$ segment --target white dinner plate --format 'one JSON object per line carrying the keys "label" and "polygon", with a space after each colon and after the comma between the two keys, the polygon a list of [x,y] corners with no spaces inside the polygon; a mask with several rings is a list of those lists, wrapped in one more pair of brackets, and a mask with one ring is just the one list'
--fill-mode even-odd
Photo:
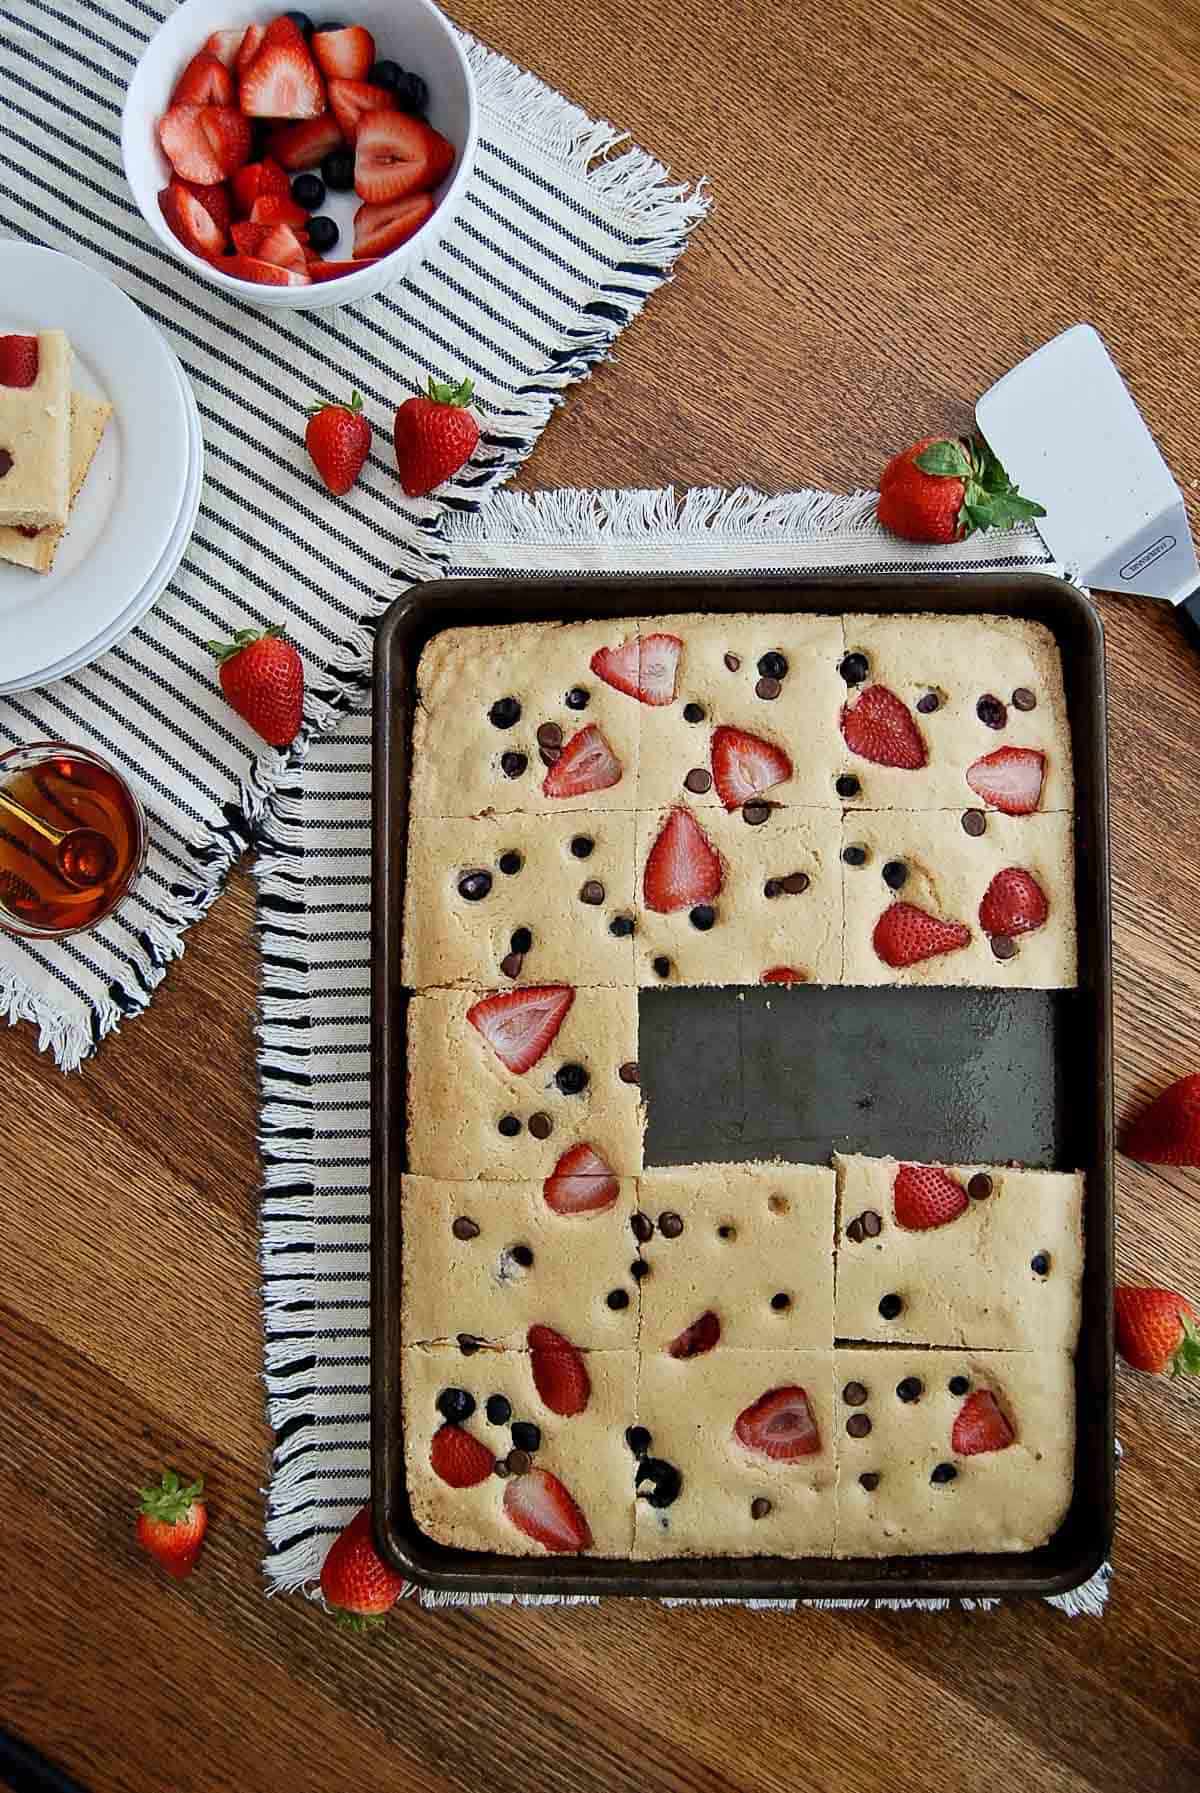
{"label": "white dinner plate", "polygon": [[204,467],[204,448],[199,411],[192,389],[173,352],[169,350],[183,393],[188,415],[189,445],[189,471],[183,506],[167,549],[145,586],[134,596],[124,610],[88,644],[71,655],[62,656],[32,677],[12,683],[0,680],[0,696],[41,687],[88,666],[132,631],[161,595],[174,576],[190,541],[201,499]]}
{"label": "white dinner plate", "polygon": [[129,298],[99,272],[61,253],[20,242],[0,241],[0,333],[61,328],[75,350],[74,380],[79,389],[107,399],[115,407],[51,572],[44,575],[0,562],[0,680],[8,689],[43,682],[46,665],[78,654],[115,620],[146,587],[167,550],[184,507],[192,456],[187,406],[175,359],[162,335]]}

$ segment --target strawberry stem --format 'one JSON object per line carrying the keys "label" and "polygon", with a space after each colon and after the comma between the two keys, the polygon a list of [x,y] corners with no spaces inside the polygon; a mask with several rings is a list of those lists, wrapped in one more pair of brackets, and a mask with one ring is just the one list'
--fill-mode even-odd
{"label": "strawberry stem", "polygon": [[433,402],[457,408],[468,405],[472,398],[474,390],[473,378],[465,377],[456,385],[438,381],[430,376],[427,383],[427,394]]}
{"label": "strawberry stem", "polygon": [[306,414],[310,416],[318,415],[326,409],[346,410],[355,415],[359,414],[362,410],[362,398],[358,392],[354,391],[349,402],[324,399],[312,403],[305,407]]}
{"label": "strawberry stem", "polygon": [[1173,1356],[1171,1366],[1171,1375],[1188,1374],[1200,1374],[1200,1339],[1193,1323],[1181,1312],[1179,1318],[1183,1336]]}
{"label": "strawberry stem", "polygon": [[141,1512],[159,1522],[172,1526],[184,1520],[191,1505],[201,1497],[203,1492],[203,1477],[183,1486],[177,1473],[172,1470],[163,1472],[160,1485],[140,1489]]}
{"label": "strawberry stem", "polygon": [[219,665],[232,659],[245,648],[261,639],[268,639],[282,636],[285,632],[283,625],[271,625],[264,630],[244,629],[236,631],[231,641],[225,642],[210,640],[204,644],[214,655]]}

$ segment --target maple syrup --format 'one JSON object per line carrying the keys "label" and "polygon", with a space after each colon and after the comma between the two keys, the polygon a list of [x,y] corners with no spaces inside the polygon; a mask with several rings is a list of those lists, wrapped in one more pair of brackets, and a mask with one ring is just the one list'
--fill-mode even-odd
{"label": "maple syrup", "polygon": [[110,764],[92,751],[59,743],[35,743],[0,754],[0,789],[56,830],[92,829],[106,839],[113,853],[96,855],[97,882],[86,883],[87,865],[70,867],[76,880],[84,876],[84,886],[67,880],[57,866],[55,847],[16,816],[0,808],[0,930],[31,936],[57,936],[88,928],[110,914],[129,889],[144,860],[147,836],[144,812],[134,792]]}

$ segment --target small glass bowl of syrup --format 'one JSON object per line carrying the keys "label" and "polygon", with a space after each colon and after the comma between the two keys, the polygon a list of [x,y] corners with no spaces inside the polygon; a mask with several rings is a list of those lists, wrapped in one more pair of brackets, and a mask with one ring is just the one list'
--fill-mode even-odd
{"label": "small glass bowl of syrup", "polygon": [[0,753],[0,789],[54,829],[65,832],[74,829],[93,829],[110,843],[112,854],[99,856],[97,882],[87,882],[86,865],[73,867],[74,881],[65,880],[57,864],[54,846],[9,810],[0,807],[0,931],[33,938],[58,938],[91,928],[111,914],[129,890],[144,864],[148,841],[146,815],[137,796],[119,772],[95,751],[56,742],[37,742]]}

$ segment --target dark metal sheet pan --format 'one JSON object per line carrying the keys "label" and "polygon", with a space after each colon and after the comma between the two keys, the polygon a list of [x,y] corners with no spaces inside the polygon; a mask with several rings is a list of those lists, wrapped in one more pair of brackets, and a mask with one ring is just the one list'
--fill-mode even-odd
{"label": "dark metal sheet pan", "polygon": [[[1084,595],[1066,582],[1035,574],[720,577],[710,575],[468,580],[425,585],[400,598],[379,630],[375,661],[372,1067],[372,1485],[376,1538],[387,1559],[416,1583],[441,1591],[667,1597],[799,1598],[1044,1595],[1065,1592],[1092,1576],[1107,1555],[1114,1527],[1113,1224],[1111,985],[1104,648],[1100,620]],[[695,612],[1008,614],[1041,621],[1056,635],[1063,661],[1076,771],[1076,874],[1081,984],[1076,992],[933,990],[796,989],[766,1008],[767,993],[745,991],[735,1023],[728,990],[645,991],[640,998],[641,1058],[649,1107],[647,1163],[775,1155],[816,1162],[838,1149],[896,1150],[954,1161],[1021,1161],[1086,1171],[1083,1325],[1077,1356],[1077,1439],[1074,1502],[1056,1537],[1032,1553],[850,1559],[708,1558],[640,1563],[569,1557],[522,1558],[449,1549],[423,1536],[414,1522],[405,1487],[400,1388],[401,1174],[405,1167],[405,991],[399,978],[416,666],[427,640],[446,627]],[[682,1056],[668,1052],[673,1029],[692,1038],[699,1019],[713,1029],[737,1025],[737,1088],[672,1083],[663,1067]],[[882,1052],[900,1000],[924,1043],[924,1058]],[[971,1054],[973,1099],[951,1069]],[[820,1081],[806,1088],[795,1072],[802,1061]]]}

